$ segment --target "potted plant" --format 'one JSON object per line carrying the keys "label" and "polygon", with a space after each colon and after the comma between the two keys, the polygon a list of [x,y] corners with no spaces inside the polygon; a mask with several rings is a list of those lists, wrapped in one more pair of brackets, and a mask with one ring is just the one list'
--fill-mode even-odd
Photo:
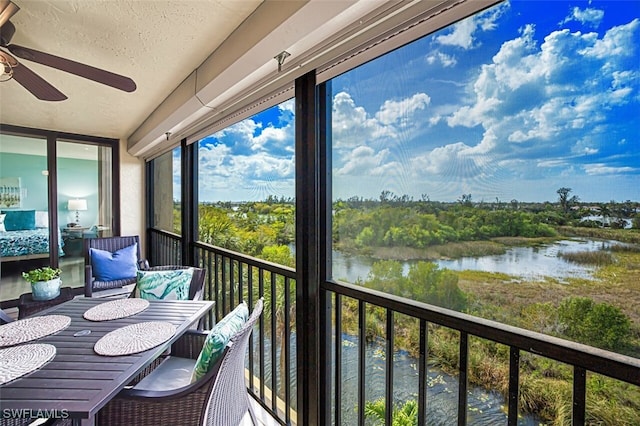
{"label": "potted plant", "polygon": [[53,299],[59,296],[60,292],[61,282],[60,276],[62,271],[58,268],[52,268],[47,266],[22,273],[23,278],[31,284],[32,290],[32,296],[34,300],[40,301]]}

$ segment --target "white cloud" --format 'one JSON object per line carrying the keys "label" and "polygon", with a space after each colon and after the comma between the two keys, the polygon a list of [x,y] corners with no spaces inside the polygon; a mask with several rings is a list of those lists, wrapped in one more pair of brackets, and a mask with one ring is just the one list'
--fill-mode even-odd
{"label": "white cloud", "polygon": [[[479,74],[468,86],[474,102],[463,106],[447,117],[447,125],[471,127],[481,125],[485,128],[485,138],[482,143],[487,147],[492,146],[499,151],[509,151],[508,142],[521,144],[536,141],[536,149],[544,149],[545,142],[550,149],[558,149],[557,140],[577,139],[577,133],[583,134],[606,122],[612,108],[629,101],[638,94],[634,92],[637,71],[626,70],[635,66],[626,60],[636,51],[633,41],[637,39],[640,26],[640,21],[636,19],[628,24],[612,28],[600,39],[596,33],[584,34],[567,30],[554,31],[547,36],[538,48],[534,39],[534,26],[526,26],[519,37],[505,42],[490,64],[483,65]],[[598,152],[599,146],[595,143],[581,150],[581,154]],[[486,140],[491,135],[492,141]]]}
{"label": "white cloud", "polygon": [[452,26],[452,31],[445,35],[436,36],[436,42],[441,43],[439,44],[459,47],[465,49],[469,49],[473,47],[474,39],[473,34],[476,30],[478,26],[473,18],[469,18],[457,23]]}
{"label": "white cloud", "polygon": [[387,100],[382,104],[377,112],[371,115],[362,106],[358,106],[349,93],[343,91],[338,93],[334,97],[332,118],[333,146],[337,148],[369,145],[376,141],[382,140],[389,141],[397,140],[399,132],[405,132],[417,124],[412,119],[417,111],[424,110],[431,100],[426,93],[417,93],[408,98],[397,100]]}
{"label": "white cloud", "polygon": [[376,153],[373,148],[366,146],[359,146],[344,155],[344,165],[336,170],[336,175],[366,175],[371,174],[371,171],[380,167],[385,162],[389,155],[389,150],[385,149]]}
{"label": "white cloud", "polygon": [[561,25],[568,22],[572,21],[576,21],[581,23],[584,25],[589,25],[593,28],[597,28],[600,24],[604,16],[604,11],[596,9],[591,8],[581,9],[578,7],[574,7],[569,15],[560,23]]}
{"label": "white cloud", "polygon": [[483,171],[483,166],[487,163],[485,158],[474,148],[461,142],[457,142],[436,148],[412,159],[411,168],[416,171],[417,175],[429,175],[453,178],[466,178],[481,175]]}
{"label": "white cloud", "polygon": [[271,125],[266,128],[258,135],[252,138],[251,150],[261,150],[265,149],[265,145],[274,143],[280,145],[287,141],[291,141],[291,145],[293,145],[293,127],[290,123],[283,127],[275,127]]}
{"label": "white cloud", "polygon": [[423,93],[418,93],[409,98],[398,101],[386,100],[375,115],[382,124],[387,125],[395,123],[399,121],[403,124],[406,124],[409,118],[418,110],[422,110],[431,103],[431,98],[427,95]]}
{"label": "white cloud", "polygon": [[451,26],[451,30],[446,34],[435,37],[436,42],[442,45],[458,47],[467,50],[477,46],[475,35],[478,31],[490,31],[496,28],[496,22],[505,12],[510,6],[507,1],[499,6],[486,11],[463,20]]}
{"label": "white cloud", "polygon": [[393,128],[384,126],[375,118],[369,116],[365,109],[361,106],[356,106],[355,102],[347,92],[341,92],[334,95],[332,118],[333,141],[334,147],[343,147],[363,145],[374,139],[387,137],[392,138],[396,136]]}
{"label": "white cloud", "polygon": [[428,54],[425,58],[426,62],[430,65],[439,64],[445,67],[452,67],[457,64],[457,60],[454,56],[443,53],[439,51],[435,51]]}
{"label": "white cloud", "polygon": [[636,51],[635,40],[637,37],[636,31],[640,25],[640,19],[637,18],[627,24],[614,27],[607,31],[602,39],[597,39],[593,45],[587,47],[584,51],[580,52],[586,57],[594,57],[600,59],[604,59],[620,57],[633,57]]}
{"label": "white cloud", "polygon": [[286,111],[292,113],[296,112],[295,111],[295,97],[291,99],[286,101],[278,105],[278,108],[282,111]]}
{"label": "white cloud", "polygon": [[[264,199],[268,194],[292,196],[295,167],[293,151],[293,127],[290,123],[277,129],[272,123],[265,128],[252,119],[247,119],[213,135],[210,142],[204,141],[199,150],[199,191],[204,201],[215,199],[236,199],[240,197],[247,199]],[[279,108],[282,112],[287,110],[287,104]]]}
{"label": "white cloud", "polygon": [[602,163],[592,164],[583,166],[585,171],[588,175],[605,175],[624,174],[638,171],[638,170],[628,166],[622,167],[613,167]]}

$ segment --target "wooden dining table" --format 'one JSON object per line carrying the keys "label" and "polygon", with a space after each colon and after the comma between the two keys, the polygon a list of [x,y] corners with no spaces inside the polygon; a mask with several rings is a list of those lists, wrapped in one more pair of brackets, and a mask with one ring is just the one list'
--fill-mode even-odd
{"label": "wooden dining table", "polygon": [[[40,417],[72,419],[74,425],[95,425],[95,414],[146,367],[167,350],[184,332],[190,328],[213,307],[214,301],[150,301],[149,307],[139,313],[125,318],[96,322],[83,319],[84,311],[107,301],[105,299],[87,298],[78,298],[44,311],[39,315],[66,315],[72,319],[68,327],[54,334],[41,338],[29,343],[46,343],[56,346],[56,356],[42,367],[31,373],[0,386],[0,414],[2,418],[23,417],[36,418]],[[99,356],[94,350],[95,343],[107,333],[125,326],[148,321],[168,322],[176,326],[176,332],[169,340],[149,350],[125,356]]]}

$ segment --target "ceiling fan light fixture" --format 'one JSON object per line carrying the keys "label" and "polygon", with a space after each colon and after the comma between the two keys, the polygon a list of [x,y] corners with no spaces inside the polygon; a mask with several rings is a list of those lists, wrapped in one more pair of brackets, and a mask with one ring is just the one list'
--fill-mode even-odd
{"label": "ceiling fan light fixture", "polygon": [[0,82],[4,82],[13,79],[13,69],[17,64],[17,62],[13,61],[11,57],[7,55],[0,51]]}
{"label": "ceiling fan light fixture", "polygon": [[6,64],[2,63],[4,64],[0,64],[0,70],[2,71],[0,74],[0,82],[10,81],[13,77],[13,70],[10,65]]}

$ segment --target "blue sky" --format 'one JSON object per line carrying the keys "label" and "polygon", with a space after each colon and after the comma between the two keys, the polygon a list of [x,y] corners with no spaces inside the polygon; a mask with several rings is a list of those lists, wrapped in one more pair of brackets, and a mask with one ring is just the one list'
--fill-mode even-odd
{"label": "blue sky", "polygon": [[[368,63],[333,80],[333,198],[363,197],[376,199],[383,190],[441,201],[454,201],[464,194],[472,194],[472,200],[556,201],[559,187],[569,187],[582,201],[640,201],[640,1],[613,2],[515,1],[501,4]],[[294,197],[294,106],[291,100],[200,141],[200,201],[259,200],[271,195]]]}

